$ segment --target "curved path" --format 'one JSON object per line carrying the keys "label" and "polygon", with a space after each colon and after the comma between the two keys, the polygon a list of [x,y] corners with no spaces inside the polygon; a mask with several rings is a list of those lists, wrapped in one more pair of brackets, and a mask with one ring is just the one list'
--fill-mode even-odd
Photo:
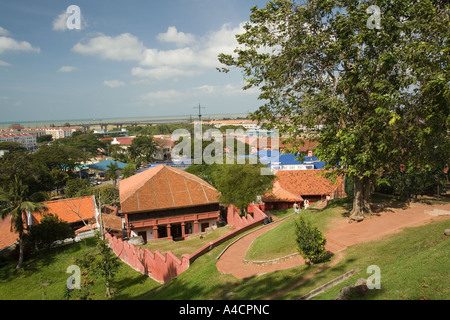
{"label": "curved path", "polygon": [[[450,219],[450,203],[443,205],[413,205],[406,209],[391,209],[380,213],[380,216],[373,216],[361,222],[348,224],[337,228],[326,234],[327,242],[326,249],[332,253],[336,253],[356,243],[378,239],[390,234],[398,232],[405,228],[423,225],[435,221],[439,221]],[[282,221],[276,221],[258,230],[243,237],[230,246],[222,255],[216,265],[218,270],[222,273],[231,274],[237,278],[242,279],[274,271],[286,269],[306,263],[299,254],[279,263],[264,266],[252,264],[244,264],[244,258],[246,253],[252,242],[260,235],[279,225]]]}

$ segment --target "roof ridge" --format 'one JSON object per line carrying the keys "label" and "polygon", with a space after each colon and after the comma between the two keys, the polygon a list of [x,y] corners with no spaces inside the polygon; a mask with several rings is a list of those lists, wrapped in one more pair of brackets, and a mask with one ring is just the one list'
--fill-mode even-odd
{"label": "roof ridge", "polygon": [[[215,188],[211,185],[202,179],[188,172],[183,171],[179,170],[182,172],[178,172],[174,170],[169,166],[165,166],[173,172],[182,176],[198,183],[202,185],[202,186],[204,185],[209,188],[215,190]],[[195,179],[193,178],[194,176],[195,178]],[[182,174],[183,173],[185,174]]]}
{"label": "roof ridge", "polygon": [[92,198],[94,196],[90,195],[88,196],[84,196],[69,198],[64,198],[56,200],[43,201],[43,203],[52,203],[62,201],[60,202],[65,201],[72,201],[82,199],[88,198]]}
{"label": "roof ridge", "polygon": [[[141,173],[135,175],[128,178],[126,179],[133,179],[133,177],[136,177],[140,174],[148,173],[149,171],[153,169],[157,169],[152,175],[152,176],[147,179],[138,187],[124,199],[120,199],[122,203],[123,202],[127,200],[138,191],[148,182],[153,179],[156,174],[160,171],[161,171],[164,166],[165,165],[157,165],[159,166],[155,166],[155,167]],[[119,192],[119,199],[120,197],[120,190]],[[120,181],[119,183],[119,189],[120,187]],[[135,178],[136,181],[137,178]]]}

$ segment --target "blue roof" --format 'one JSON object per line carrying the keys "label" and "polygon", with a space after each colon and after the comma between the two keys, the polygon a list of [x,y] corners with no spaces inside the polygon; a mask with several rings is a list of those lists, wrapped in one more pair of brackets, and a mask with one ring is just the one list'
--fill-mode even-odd
{"label": "blue roof", "polygon": [[116,163],[118,166],[118,167],[120,170],[124,168],[127,164],[122,162],[111,160],[107,160],[97,163],[88,165],[89,168],[91,168],[99,170],[106,171],[108,170],[108,166],[112,163]]}
{"label": "blue roof", "polygon": [[299,157],[299,154],[296,155],[292,154],[283,154],[278,151],[274,150],[262,150],[258,152],[244,157],[259,157],[261,162],[265,163],[278,162],[282,165],[290,165],[309,164],[313,164],[315,169],[321,169],[325,166],[325,162],[321,161],[315,156],[309,157],[304,155],[304,161],[302,162],[296,159]]}

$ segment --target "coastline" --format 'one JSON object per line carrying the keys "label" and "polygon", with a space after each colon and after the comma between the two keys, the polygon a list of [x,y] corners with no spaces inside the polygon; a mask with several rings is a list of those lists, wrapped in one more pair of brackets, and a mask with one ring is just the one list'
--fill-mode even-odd
{"label": "coastline", "polygon": [[[144,122],[165,123],[188,122],[192,119],[193,121],[197,119],[197,116],[187,115],[182,116],[170,116],[148,117],[129,117],[115,118],[93,119],[78,119],[56,120],[28,121],[20,121],[0,122],[0,129],[7,129],[13,125],[19,125],[25,128],[31,128],[48,127],[52,125],[57,126],[62,126],[66,123],[70,123],[71,126],[82,125],[97,125],[113,123],[128,123],[137,122],[135,123]],[[243,114],[221,114],[203,115],[203,119],[206,121],[227,118],[232,118],[245,117],[249,114],[241,113]]]}

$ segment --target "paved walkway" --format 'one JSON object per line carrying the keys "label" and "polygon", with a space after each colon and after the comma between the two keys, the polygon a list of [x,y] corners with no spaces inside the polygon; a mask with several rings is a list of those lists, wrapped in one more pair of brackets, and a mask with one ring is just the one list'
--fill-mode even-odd
{"label": "paved walkway", "polygon": [[[327,240],[326,249],[333,253],[339,252],[347,247],[357,243],[378,239],[390,234],[398,232],[405,228],[423,225],[427,224],[433,221],[439,221],[450,219],[450,204],[432,206],[426,205],[413,205],[406,209],[390,209],[380,213],[380,216],[373,216],[358,223],[347,224],[329,232],[326,234]],[[270,230],[284,221],[276,221],[242,238],[229,247],[220,258],[216,265],[218,269],[221,273],[231,274],[237,278],[241,279],[274,271],[291,268],[305,263],[302,257],[298,255],[281,262],[264,266],[244,263],[244,258],[247,250],[253,241],[260,235]]]}

